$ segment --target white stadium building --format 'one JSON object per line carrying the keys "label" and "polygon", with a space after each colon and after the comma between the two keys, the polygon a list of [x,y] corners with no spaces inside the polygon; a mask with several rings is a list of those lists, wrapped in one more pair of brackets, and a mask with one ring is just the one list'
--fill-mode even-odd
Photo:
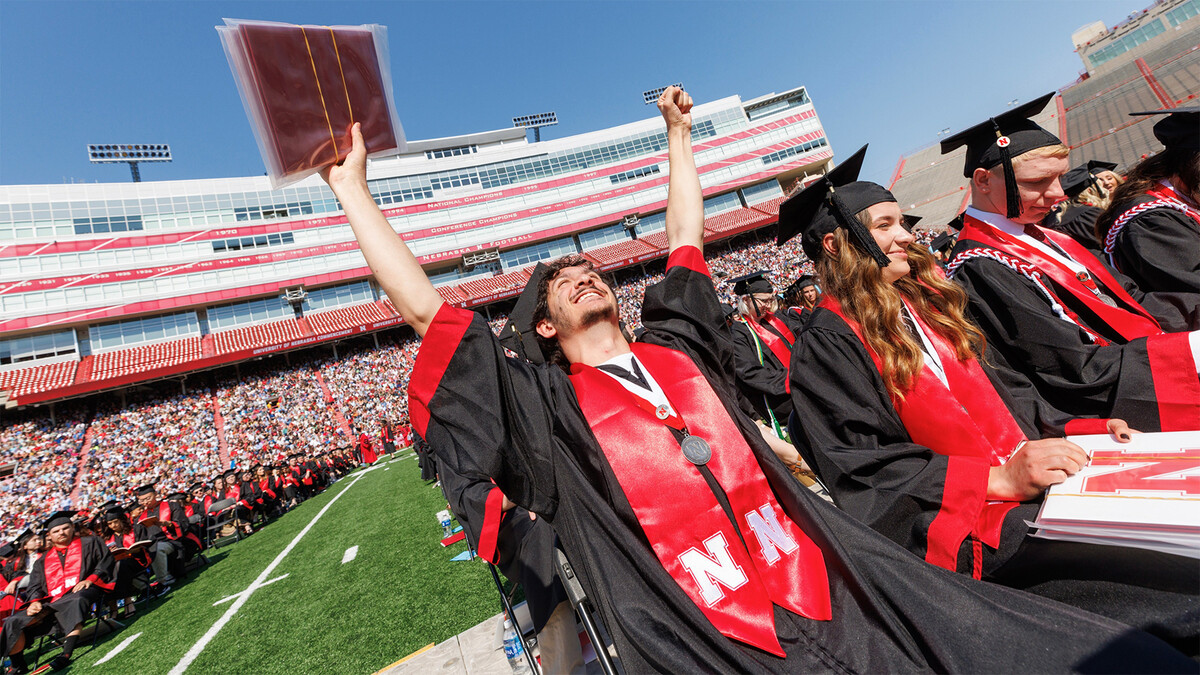
{"label": "white stadium building", "polygon": [[[50,402],[210,368],[397,325],[401,320],[373,282],[352,233],[331,192],[317,176],[272,192],[265,177],[131,183],[0,186],[0,391],[10,407]],[[448,302],[465,307],[481,306],[519,293],[536,261],[579,252],[607,271],[665,256],[664,212],[667,193],[666,139],[661,119],[656,117],[580,135],[530,143],[519,127],[409,143],[405,154],[372,161],[368,173],[371,189],[396,231],[405,239]],[[707,239],[715,241],[774,223],[784,190],[828,169],[833,153],[807,91],[802,87],[745,101],[735,95],[694,108],[693,140],[705,198]]]}

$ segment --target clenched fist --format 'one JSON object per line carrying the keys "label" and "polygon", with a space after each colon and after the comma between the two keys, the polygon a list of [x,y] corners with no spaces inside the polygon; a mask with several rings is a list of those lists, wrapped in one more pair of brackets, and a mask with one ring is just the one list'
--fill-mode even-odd
{"label": "clenched fist", "polygon": [[679,87],[669,86],[660,96],[657,101],[657,105],[666,122],[669,131],[673,129],[680,129],[691,132],[692,118],[690,112],[693,105],[692,97]]}

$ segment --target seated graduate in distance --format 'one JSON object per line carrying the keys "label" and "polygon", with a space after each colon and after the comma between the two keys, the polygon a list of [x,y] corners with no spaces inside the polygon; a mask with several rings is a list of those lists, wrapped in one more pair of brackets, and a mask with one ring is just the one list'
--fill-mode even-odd
{"label": "seated graduate in distance", "polygon": [[[703,257],[703,208],[700,184],[691,149],[691,98],[672,86],[657,103],[667,123],[670,175],[666,224],[670,252],[666,276],[644,294],[642,340],[630,346],[621,335],[613,290],[578,256],[556,261],[541,281],[532,328],[554,365],[535,366],[507,356],[483,316],[444,304],[414,256],[382,215],[368,188],[362,135],[355,126],[353,151],[345,162],[322,173],[340,201],[373,273],[408,324],[424,337],[409,388],[411,418],[443,464],[476,463],[510,499],[552,524],[585,590],[593,600],[628,672],[986,671],[1123,669],[1144,670],[1191,669],[1195,664],[1156,638],[1087,612],[933,567],[813,495],[793,479],[737,402],[727,326]],[[991,651],[978,648],[983,636],[1014,648]],[[598,366],[622,366],[620,377]]]}
{"label": "seated graduate in distance", "polygon": [[843,510],[935,565],[1037,593],[1154,631],[1194,655],[1200,648],[1200,569],[1192,559],[1139,549],[1032,539],[1026,522],[1036,519],[1043,491],[1085,467],[1089,459],[1080,447],[1056,436],[1071,433],[1110,433],[1127,442],[1131,431],[1122,420],[1073,419],[1047,405],[1017,373],[998,373],[988,362],[983,334],[963,316],[967,297],[960,288],[946,280],[930,254],[908,232],[893,194],[875,183],[855,181],[866,147],[780,206],[779,244],[801,232],[803,249],[815,263],[826,296],[796,340],[792,360],[793,440]]}

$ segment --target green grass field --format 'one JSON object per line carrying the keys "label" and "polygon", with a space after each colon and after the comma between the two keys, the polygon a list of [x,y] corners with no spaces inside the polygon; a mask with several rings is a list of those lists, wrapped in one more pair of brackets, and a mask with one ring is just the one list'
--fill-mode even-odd
{"label": "green grass field", "polygon": [[[499,611],[499,599],[483,562],[449,562],[450,557],[466,549],[464,542],[443,549],[435,513],[446,506],[440,491],[420,481],[415,460],[382,461],[358,480],[353,473],[245,540],[208,553],[213,564],[195,571],[163,601],[126,622],[126,628],[101,639],[93,651],[82,643],[68,672],[82,673],[169,673],[235,602],[231,601],[213,607],[213,603],[246,589],[330,501],[346,490],[264,581],[288,574],[284,579],[258,588],[212,639],[185,672],[192,673],[372,673],[429,644],[446,640]],[[93,666],[128,637],[142,633],[120,653],[98,666]],[[352,546],[359,546],[356,559],[342,565],[343,554]],[[43,662],[58,652],[48,649]]]}

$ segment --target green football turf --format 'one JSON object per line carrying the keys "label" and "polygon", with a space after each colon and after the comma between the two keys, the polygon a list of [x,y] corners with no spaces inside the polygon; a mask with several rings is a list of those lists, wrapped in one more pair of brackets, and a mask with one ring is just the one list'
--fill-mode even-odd
{"label": "green football turf", "polygon": [[[286,578],[256,590],[185,671],[189,673],[372,673],[429,644],[446,640],[499,611],[499,600],[486,565],[479,561],[449,562],[452,556],[465,550],[465,542],[443,549],[435,513],[446,506],[440,491],[420,481],[415,459],[384,460],[360,479],[353,473],[245,540],[208,552],[212,565],[195,571],[165,599],[128,621],[125,628],[101,639],[94,650],[81,643],[69,670],[78,673],[168,673],[236,601],[213,607],[213,603],[247,588],[331,500],[347,489],[264,581],[286,574]],[[105,664],[92,666],[127,638],[139,633],[143,634]],[[341,564],[346,549],[359,546],[355,560]],[[58,652],[50,648],[42,658],[43,663]]]}

